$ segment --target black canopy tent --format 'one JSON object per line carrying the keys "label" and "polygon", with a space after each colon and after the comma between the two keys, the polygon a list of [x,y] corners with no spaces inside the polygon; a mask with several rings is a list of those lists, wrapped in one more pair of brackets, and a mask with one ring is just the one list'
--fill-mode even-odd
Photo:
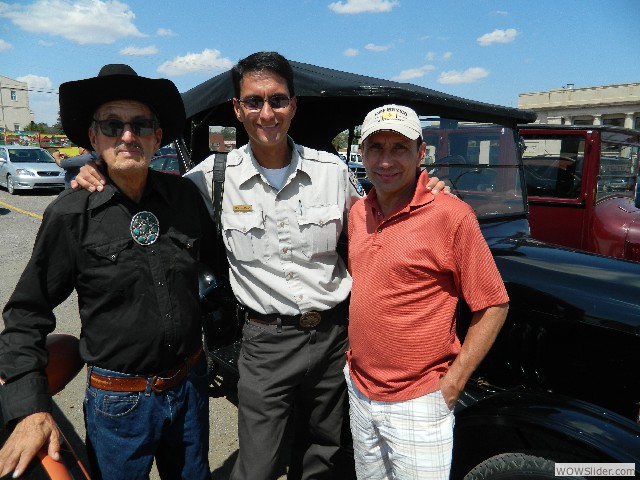
{"label": "black canopy tent", "polygon": [[[313,148],[331,151],[331,140],[339,133],[361,123],[366,113],[377,106],[389,103],[398,103],[412,107],[421,115],[430,115],[461,120],[502,124],[515,128],[518,123],[528,123],[535,120],[536,114],[532,112],[469,100],[411,84],[395,82],[326,68],[291,60],[294,76],[294,86],[298,104],[298,110],[289,132],[296,142]],[[182,94],[187,116],[189,120],[184,139],[191,153],[191,158],[197,163],[208,155],[208,125],[237,126],[237,144],[241,145],[247,142],[246,133],[235,117],[232,106],[233,90],[231,72],[227,71],[210,79]]]}

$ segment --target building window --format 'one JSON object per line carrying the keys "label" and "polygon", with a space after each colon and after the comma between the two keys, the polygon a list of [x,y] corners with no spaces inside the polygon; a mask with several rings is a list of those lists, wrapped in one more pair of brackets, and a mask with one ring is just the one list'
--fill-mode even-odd
{"label": "building window", "polygon": [[640,129],[640,117],[635,117],[634,122],[634,129]]}
{"label": "building window", "polygon": [[14,132],[19,132],[20,130],[20,124],[14,124]]}
{"label": "building window", "polygon": [[15,90],[11,90],[10,92],[10,96],[12,101],[17,101],[17,91]]}
{"label": "building window", "polygon": [[620,117],[616,117],[612,118],[603,118],[602,123],[603,121],[603,125],[606,125],[620,127],[624,127],[624,118]]}
{"label": "building window", "polygon": [[593,125],[593,120],[591,119],[574,119],[573,125]]}

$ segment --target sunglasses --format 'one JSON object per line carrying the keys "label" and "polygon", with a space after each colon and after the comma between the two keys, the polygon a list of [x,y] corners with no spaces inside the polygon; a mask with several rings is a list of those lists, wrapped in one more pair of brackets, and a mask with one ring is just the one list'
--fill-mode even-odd
{"label": "sunglasses", "polygon": [[108,137],[121,137],[127,124],[130,128],[133,134],[137,136],[149,136],[154,134],[157,127],[155,120],[151,119],[143,119],[133,120],[129,122],[125,122],[115,119],[108,119],[104,120],[92,119],[98,126],[102,134]]}
{"label": "sunglasses", "polygon": [[[237,100],[242,104],[250,111],[258,111],[262,109],[266,101],[262,97],[256,96],[251,96],[243,99]],[[291,100],[288,96],[280,95],[273,95],[266,100],[269,105],[272,109],[281,109],[286,107],[290,104]]]}

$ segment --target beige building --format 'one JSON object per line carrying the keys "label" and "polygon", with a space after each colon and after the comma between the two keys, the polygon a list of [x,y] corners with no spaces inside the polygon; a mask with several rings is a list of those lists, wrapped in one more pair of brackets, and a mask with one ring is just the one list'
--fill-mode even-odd
{"label": "beige building", "polygon": [[27,83],[17,81],[7,77],[0,75],[0,127],[4,128],[8,131],[17,131],[24,130],[33,120],[33,114],[29,108]]}
{"label": "beige building", "polygon": [[537,123],[561,124],[570,125],[611,125],[629,128],[640,129],[640,83],[619,84],[590,87],[575,87],[572,83],[560,89],[541,92],[523,93],[518,95],[518,108],[534,110],[538,115]]}

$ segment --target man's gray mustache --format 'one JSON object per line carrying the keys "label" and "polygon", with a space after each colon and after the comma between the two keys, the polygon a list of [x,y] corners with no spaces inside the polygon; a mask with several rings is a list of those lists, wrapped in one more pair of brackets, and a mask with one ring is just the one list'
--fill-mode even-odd
{"label": "man's gray mustache", "polygon": [[132,148],[132,147],[137,149],[141,154],[144,154],[144,150],[142,146],[140,144],[136,143],[132,143],[128,144],[123,143],[118,145],[117,145],[114,150],[116,154],[120,153],[123,150],[127,150]]}

